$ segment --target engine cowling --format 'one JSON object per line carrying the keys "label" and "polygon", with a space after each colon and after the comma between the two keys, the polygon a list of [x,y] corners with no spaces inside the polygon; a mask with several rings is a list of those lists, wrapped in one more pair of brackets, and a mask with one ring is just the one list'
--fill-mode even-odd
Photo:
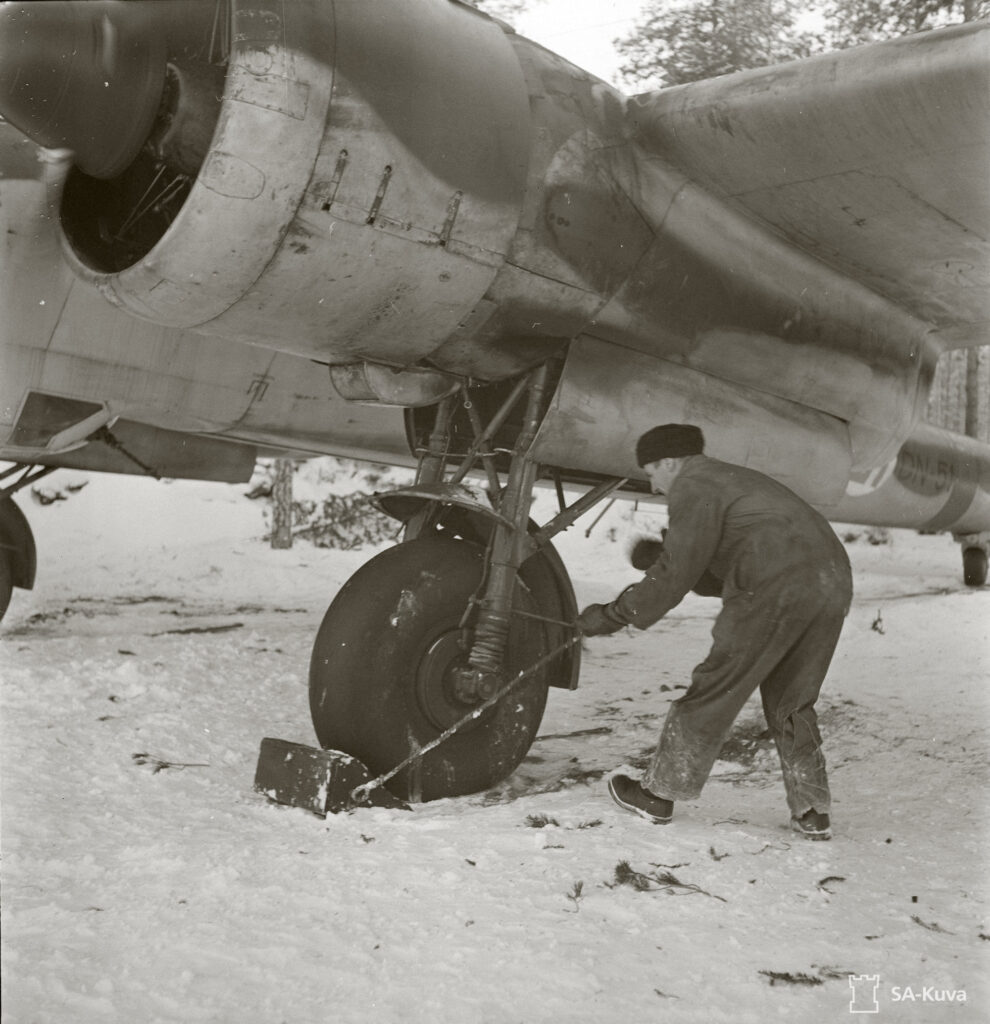
{"label": "engine cowling", "polygon": [[223,70],[216,58],[218,31],[196,57],[171,55],[162,109],[143,152],[124,173],[107,182],[74,169],[65,187],[62,213],[68,257],[76,272],[121,308],[161,325],[204,330],[337,364],[366,359],[406,367],[425,359],[475,309],[503,263],[518,224],[529,158],[529,99],[519,64],[499,24],[461,4],[376,0],[371,18],[366,4],[234,0]]}

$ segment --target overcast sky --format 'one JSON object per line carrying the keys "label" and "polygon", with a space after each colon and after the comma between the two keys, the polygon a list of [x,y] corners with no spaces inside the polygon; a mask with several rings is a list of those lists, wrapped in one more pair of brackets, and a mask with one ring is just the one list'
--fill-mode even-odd
{"label": "overcast sky", "polygon": [[520,33],[533,39],[581,67],[610,82],[614,82],[620,58],[613,47],[613,39],[627,33],[644,4],[644,0],[543,0],[538,3],[534,2],[531,10],[516,19],[516,27]]}

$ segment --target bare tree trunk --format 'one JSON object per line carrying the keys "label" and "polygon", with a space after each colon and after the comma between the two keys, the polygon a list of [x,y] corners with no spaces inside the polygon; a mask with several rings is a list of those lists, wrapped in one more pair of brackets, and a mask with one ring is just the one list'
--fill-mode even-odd
{"label": "bare tree trunk", "polygon": [[964,434],[971,437],[979,437],[979,385],[980,349],[975,347],[967,350],[966,359]]}
{"label": "bare tree trunk", "polygon": [[292,481],[294,468],[292,458],[277,458],[276,463],[275,476],[272,493],[272,522],[271,547],[275,549],[288,549],[292,547]]}

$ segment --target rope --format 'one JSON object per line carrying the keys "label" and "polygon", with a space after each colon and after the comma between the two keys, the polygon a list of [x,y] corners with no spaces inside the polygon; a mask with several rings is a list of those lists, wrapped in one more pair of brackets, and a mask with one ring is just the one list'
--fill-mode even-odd
{"label": "rope", "polygon": [[566,627],[573,629],[574,623],[535,614],[516,609],[512,609],[510,614],[533,620],[555,625]]}
{"label": "rope", "polygon": [[356,787],[350,794],[351,800],[356,804],[364,803],[371,791],[382,786],[401,771],[434,749],[493,706],[519,684],[523,679],[527,678],[582,639],[582,634],[576,633],[569,640],[550,651],[528,667],[518,672],[512,679],[485,701],[424,746],[413,753],[386,773]]}
{"label": "rope", "polygon": [[[571,629],[575,628],[574,621],[567,621],[523,611],[519,609],[514,608],[510,610],[510,616],[516,616],[540,622],[560,626]],[[460,623],[460,627],[463,628],[473,608],[482,606],[483,601],[476,596],[472,596],[469,601],[467,609]]]}

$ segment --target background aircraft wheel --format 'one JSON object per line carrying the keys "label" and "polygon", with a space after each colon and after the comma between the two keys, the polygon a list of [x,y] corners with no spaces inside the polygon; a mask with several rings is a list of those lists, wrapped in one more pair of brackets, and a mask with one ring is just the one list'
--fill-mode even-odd
{"label": "background aircraft wheel", "polygon": [[965,584],[969,586],[982,586],[987,582],[988,568],[988,557],[986,551],[978,547],[971,547],[963,550],[963,572]]}
{"label": "background aircraft wheel", "polygon": [[[467,655],[461,645],[461,621],[483,579],[484,549],[462,540],[434,536],[415,539],[382,552],[359,569],[339,592],[326,613],[315,642],[310,669],[310,708],[317,737],[323,747],[342,750],[360,759],[375,775],[389,770],[477,706],[459,698],[452,685],[453,669],[466,663]],[[553,664],[523,682],[496,705],[391,781],[388,788],[404,799],[417,801],[462,795],[487,789],[510,774],[527,753],[541,721]],[[550,649],[548,629],[541,623],[515,616],[510,632],[506,661],[507,678],[533,663]],[[517,584],[514,606],[538,615],[541,611],[522,584]]]}
{"label": "background aircraft wheel", "polygon": [[0,550],[0,620],[2,620],[9,605],[13,588],[13,576],[12,567],[6,553]]}
{"label": "background aircraft wheel", "polygon": [[0,497],[0,620],[8,608],[14,586],[30,590],[34,586],[37,558],[34,538],[28,521],[13,499],[9,495]]}

